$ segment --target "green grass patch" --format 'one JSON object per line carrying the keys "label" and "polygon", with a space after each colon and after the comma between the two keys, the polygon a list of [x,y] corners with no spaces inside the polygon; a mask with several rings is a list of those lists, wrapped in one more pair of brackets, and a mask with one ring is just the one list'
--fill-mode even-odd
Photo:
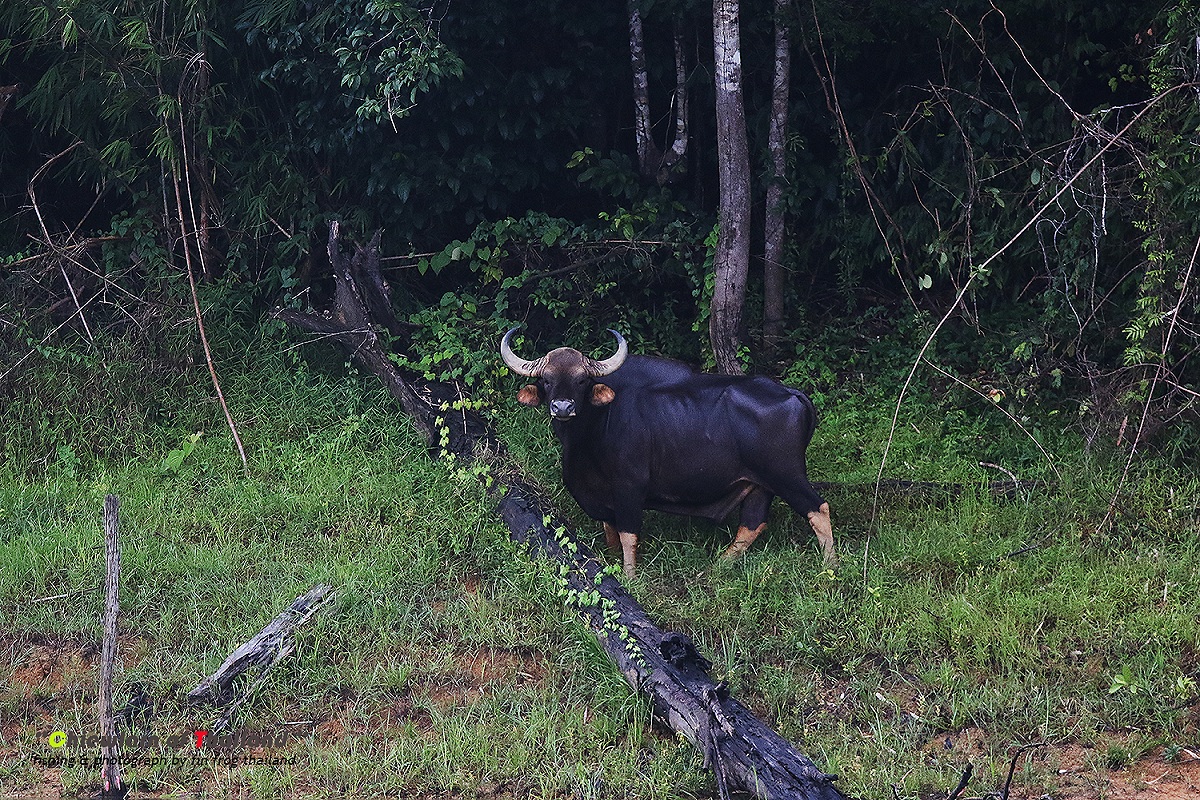
{"label": "green grass patch", "polygon": [[[0,505],[0,788],[26,792],[51,779],[68,794],[94,785],[95,769],[70,764],[46,778],[49,733],[93,734],[101,608],[103,495],[121,497],[123,561],[119,704],[140,684],[157,704],[135,732],[164,738],[204,727],[217,713],[184,704],[186,692],[298,595],[319,581],[334,585],[338,599],[299,634],[299,646],[235,718],[238,731],[294,731],[286,746],[268,752],[288,764],[219,766],[184,747],[135,753],[130,771],[141,790],[168,796],[202,791],[272,797],[358,794],[634,798],[710,797],[715,789],[692,750],[656,724],[579,623],[556,600],[548,574],[511,547],[478,483],[429,458],[413,429],[371,376],[358,375],[322,350],[301,355],[268,337],[249,342],[219,364],[227,398],[247,446],[249,469],[243,472],[203,369],[177,370],[161,381],[111,352],[96,363],[35,365],[7,394]],[[660,625],[692,635],[736,695],[860,797],[927,796],[952,788],[968,760],[976,766],[976,794],[1002,785],[1013,746],[1046,741],[1021,764],[1020,785],[1052,792],[1067,747],[1085,750],[1095,774],[1124,768],[1157,746],[1194,747],[1200,646],[1196,479],[1161,464],[1139,463],[1109,527],[1094,532],[1108,511],[1118,471],[1047,420],[1037,421],[1061,479],[1027,437],[986,410],[939,410],[927,401],[902,408],[885,476],[958,483],[956,491],[875,498],[871,489],[893,408],[831,391],[821,397],[822,423],[809,456],[813,479],[846,484],[828,491],[842,565],[824,571],[808,523],[777,503],[769,529],[744,560],[716,563],[732,529],[649,514],[634,591]],[[517,456],[602,553],[597,526],[584,518],[558,482],[558,449],[543,416],[513,404],[499,409],[496,422]],[[994,498],[984,486],[1001,475],[980,461],[1055,483],[1024,498]],[[184,759],[151,766],[150,754]]]}

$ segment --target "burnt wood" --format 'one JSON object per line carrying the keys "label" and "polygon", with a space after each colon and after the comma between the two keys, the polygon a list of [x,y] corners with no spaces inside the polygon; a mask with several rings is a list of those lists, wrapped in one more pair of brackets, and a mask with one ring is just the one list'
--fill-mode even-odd
{"label": "burnt wood", "polygon": [[[325,584],[318,584],[301,596],[253,637],[236,648],[213,674],[203,679],[187,696],[190,703],[198,704],[205,703],[227,707],[224,713],[206,729],[215,734],[227,727],[235,711],[264,681],[270,669],[292,652],[295,646],[294,632],[312,617],[331,597],[332,588]],[[261,670],[255,682],[235,700],[234,682],[240,676],[256,668]]]}

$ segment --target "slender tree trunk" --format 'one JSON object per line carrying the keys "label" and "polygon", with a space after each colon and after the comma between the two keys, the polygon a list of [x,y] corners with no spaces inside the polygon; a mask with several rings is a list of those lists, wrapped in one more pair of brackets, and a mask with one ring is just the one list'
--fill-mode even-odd
{"label": "slender tree trunk", "polygon": [[719,173],[719,234],[714,261],[715,281],[710,310],[710,340],[717,368],[727,374],[742,374],[738,354],[749,259],[750,211],[749,179],[750,175],[746,125],[743,103],[739,22],[739,0],[714,0],[714,34],[717,134]]}
{"label": "slender tree trunk", "polygon": [[674,182],[685,170],[685,161],[688,145],[688,102],[686,57],[684,49],[683,22],[677,19],[674,30],[674,51],[676,74],[676,88],[674,98],[674,138],[670,147],[663,155],[656,182],[661,186]]}
{"label": "slender tree trunk", "polygon": [[652,138],[652,127],[650,111],[648,82],[641,15],[635,0],[629,0],[630,51],[633,80],[635,111],[635,132],[639,169],[643,177],[650,178],[657,174],[662,157]]}
{"label": "slender tree trunk", "polygon": [[775,64],[772,100],[772,109],[768,142],[772,171],[766,192],[765,229],[763,344],[768,356],[774,358],[778,353],[783,331],[784,306],[783,253],[786,233],[785,214],[782,206],[783,190],[786,180],[786,142],[788,131],[788,114],[790,71],[790,32],[786,16],[791,0],[775,0]]}

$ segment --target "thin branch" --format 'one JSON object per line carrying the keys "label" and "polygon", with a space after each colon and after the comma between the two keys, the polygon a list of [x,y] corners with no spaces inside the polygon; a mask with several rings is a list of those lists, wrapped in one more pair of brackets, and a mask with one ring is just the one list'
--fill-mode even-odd
{"label": "thin branch", "polygon": [[1003,89],[1012,106],[1015,119],[989,104],[989,108],[1010,122],[1020,134],[1022,139],[1026,141],[1026,149],[1032,149],[1026,139],[1020,108],[1008,85],[997,69],[991,58],[987,56],[986,49],[982,41],[976,39],[967,28],[954,14],[947,10],[945,12],[954,23],[958,25],[977,48],[985,63],[989,68],[999,84]]}
{"label": "thin branch", "polygon": [[1036,748],[1046,746],[1047,742],[1040,742],[1022,746],[1018,748],[1011,761],[1007,778],[1001,794],[1001,800],[1008,800],[1011,785],[1015,772],[1017,762],[1021,755],[1027,751]]}
{"label": "thin branch", "polygon": [[[178,171],[173,167],[171,171],[177,209],[181,239],[194,312],[208,370],[221,407],[232,435],[243,466],[244,473],[248,473],[248,462],[240,435],[225,398],[216,370],[202,315],[184,215],[185,209],[182,196]],[[204,248],[201,242],[196,216],[194,199],[191,194],[187,144],[186,125],[183,115],[183,100],[181,87],[178,103],[178,118],[181,140],[181,159],[184,178],[188,185],[188,203],[187,208],[192,219],[194,237],[202,271],[207,274],[204,262]],[[202,54],[196,53],[190,61],[184,71],[202,63]]]}
{"label": "thin branch", "polygon": [[86,333],[89,341],[94,344],[94,337],[84,314],[83,313],[83,308],[80,302],[79,297],[65,268],[60,261],[59,268],[76,308],[76,313],[79,317]]}
{"label": "thin branch", "polygon": [[[45,237],[46,246],[53,250],[62,257],[75,264],[75,259],[71,258],[66,252],[54,244],[47,225],[41,211],[35,190],[35,186],[40,177],[51,165],[71,152],[77,147],[81,145],[83,141],[77,141],[47,161],[35,173],[31,178],[27,188],[32,207]],[[76,311],[83,325],[89,342],[94,343],[94,337],[83,311],[78,295],[64,267],[60,262],[59,267],[75,305]]]}
{"label": "thin branch", "polygon": [[220,404],[236,445],[243,466],[244,472],[248,473],[248,463],[243,444],[236,425],[226,402],[215,367],[203,320],[188,240],[188,236],[184,219],[184,209],[178,174],[172,169],[172,178],[176,200],[181,238],[194,313],[209,373]]}
{"label": "thin branch", "polygon": [[877,485],[872,512],[872,520],[878,512],[879,494],[878,486],[881,481],[897,425],[901,406],[918,368],[925,359],[925,354],[938,334],[972,286],[977,275],[984,273],[989,265],[1005,252],[1042,218],[1050,208],[1054,206],[1062,195],[1111,147],[1117,142],[1147,113],[1169,95],[1182,88],[1192,87],[1196,84],[1180,84],[1170,88],[1150,99],[1139,112],[1108,141],[1054,193],[1011,238],[983,262],[968,278],[923,344],[903,384],[896,403],[890,428],[876,480]]}
{"label": "thin branch", "polygon": [[973,771],[973,765],[968,763],[962,774],[959,782],[955,789],[948,795],[947,800],[956,800],[960,797],[967,787],[971,778]]}
{"label": "thin branch", "polygon": [[[0,383],[23,363],[38,351],[36,346],[10,366],[2,373],[0,373]],[[48,341],[60,330],[68,325],[74,317],[74,314],[57,326],[43,337],[38,346],[44,344]],[[96,300],[96,296],[93,297],[84,303],[84,308],[90,305]]]}
{"label": "thin branch", "polygon": [[980,461],[978,466],[991,468],[1004,473],[1012,480],[1014,484],[1018,484],[1020,482],[1012,471],[1000,465],[990,462]]}
{"label": "thin branch", "polygon": [[[1005,415],[1011,421],[1030,439],[1043,455],[1051,469],[1059,480],[1063,479],[1061,474],[1055,466],[1051,456],[1030,432],[1018,419],[1000,405],[994,402],[983,393],[927,359],[922,357],[921,361],[952,381],[975,394],[985,401],[988,406],[995,408]],[[1006,471],[995,465],[989,465],[1001,470]],[[1009,473],[1015,482],[1015,477]]]}
{"label": "thin branch", "polygon": [[[812,1],[813,18],[817,39],[825,69],[821,70],[814,55],[806,44],[805,49],[820,80],[828,109],[834,116],[850,157],[849,161],[864,192],[873,221],[893,264],[909,272],[908,278],[912,278],[902,229],[896,224],[865,175],[841,108],[832,67],[829,62],[817,13],[815,0]],[[900,251],[899,257],[894,251],[878,214],[882,214],[899,239]],[[901,275],[901,284],[913,308],[918,307],[907,281]]]}
{"label": "thin branch", "polygon": [[[193,196],[188,141],[185,121],[183,115],[183,99],[181,94],[179,98],[179,119],[181,142],[181,164],[183,171],[184,182],[188,203],[188,208],[192,223],[192,234],[196,241],[196,250],[200,262],[201,274],[207,278],[211,276],[209,265],[205,261],[205,248],[202,237],[207,241],[207,233],[202,233],[196,214],[196,204]],[[203,53],[198,53],[194,53],[183,71],[185,75],[193,68],[198,71],[204,67]]]}

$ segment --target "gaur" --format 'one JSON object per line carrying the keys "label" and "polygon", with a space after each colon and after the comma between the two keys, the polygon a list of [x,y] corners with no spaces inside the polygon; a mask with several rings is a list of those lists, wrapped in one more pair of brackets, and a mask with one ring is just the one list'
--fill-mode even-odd
{"label": "gaur", "polygon": [[740,527],[723,556],[733,559],[746,551],[765,528],[771,501],[777,494],[808,520],[818,538],[827,567],[836,563],[829,507],[807,479],[805,452],[816,426],[816,410],[807,395],[766,377],[705,374],[670,359],[630,355],[624,337],[610,329],[617,340],[617,352],[605,360],[595,360],[572,348],[560,347],[531,362],[516,355],[510,346],[516,327],[505,333],[499,348],[505,364],[512,372],[537,380],[518,390],[518,402],[528,406],[546,405],[562,449],[563,483],[587,515],[603,523],[608,546],[622,549],[624,573],[633,578],[644,509],[721,521],[740,503]]}

